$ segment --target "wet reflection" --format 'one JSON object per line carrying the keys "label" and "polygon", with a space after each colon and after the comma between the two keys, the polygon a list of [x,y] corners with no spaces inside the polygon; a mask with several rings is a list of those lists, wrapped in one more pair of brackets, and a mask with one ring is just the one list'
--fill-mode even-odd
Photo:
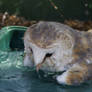
{"label": "wet reflection", "polygon": [[[0,64],[0,92],[91,92],[92,90],[92,85],[91,85],[92,83],[86,83],[78,87],[74,87],[59,85],[53,80],[52,81],[51,76],[47,77],[49,76],[44,76],[44,74],[43,72],[39,73],[42,75],[41,76],[39,79],[37,74],[36,71],[26,67],[23,67],[22,61],[23,57],[22,57],[23,52],[9,52],[11,53],[7,52],[9,53],[0,53],[1,54],[2,54],[0,59],[1,63]],[[2,58],[3,57],[5,58]]]}

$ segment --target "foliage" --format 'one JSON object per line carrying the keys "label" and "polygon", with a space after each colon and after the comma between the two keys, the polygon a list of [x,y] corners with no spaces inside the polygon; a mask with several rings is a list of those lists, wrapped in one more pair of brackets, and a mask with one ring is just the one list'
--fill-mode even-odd
{"label": "foliage", "polygon": [[64,19],[83,19],[81,20],[86,19],[92,19],[92,18],[90,18],[92,15],[92,0],[0,0],[0,11],[4,13],[4,12],[8,11],[6,12],[9,12],[9,14],[16,14],[22,16],[23,16],[28,19],[32,20],[36,19],[34,20],[46,20],[61,21]]}

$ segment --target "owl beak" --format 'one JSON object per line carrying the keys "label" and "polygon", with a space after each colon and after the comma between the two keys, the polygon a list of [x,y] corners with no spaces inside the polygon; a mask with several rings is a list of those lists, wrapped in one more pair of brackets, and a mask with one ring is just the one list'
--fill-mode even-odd
{"label": "owl beak", "polygon": [[38,64],[36,67],[36,71],[38,72],[42,64]]}
{"label": "owl beak", "polygon": [[38,72],[40,68],[46,55],[46,52],[43,51],[38,49],[39,50],[33,50],[34,61],[36,68],[36,69]]}

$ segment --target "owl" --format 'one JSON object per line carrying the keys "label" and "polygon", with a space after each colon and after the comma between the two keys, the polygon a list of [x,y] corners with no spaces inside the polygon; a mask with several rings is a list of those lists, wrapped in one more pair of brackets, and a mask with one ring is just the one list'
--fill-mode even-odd
{"label": "owl", "polygon": [[64,24],[59,23],[57,22],[53,22],[41,21],[29,27],[25,33],[24,34],[24,50],[25,54],[24,61],[24,66],[35,67],[37,71],[41,70],[49,72],[64,72],[56,77],[55,80],[56,78],[57,83],[64,85],[79,85],[89,80],[91,80],[92,76],[92,31],[80,31],[72,28]]}

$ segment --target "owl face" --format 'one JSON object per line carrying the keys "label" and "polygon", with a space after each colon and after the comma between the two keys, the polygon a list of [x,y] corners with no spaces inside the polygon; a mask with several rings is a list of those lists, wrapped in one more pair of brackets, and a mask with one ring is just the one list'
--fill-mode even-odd
{"label": "owl face", "polygon": [[[71,30],[72,30],[71,28],[59,23],[53,22],[40,22],[36,24],[35,24],[27,29],[27,30],[24,35],[24,43],[26,55],[27,54],[30,54],[32,50],[32,52],[34,60],[34,65],[37,66],[37,70],[39,69],[44,62],[48,62],[47,66],[51,66],[49,62],[48,61],[52,61],[53,62],[55,66],[53,67],[58,67],[60,68],[55,70],[59,70],[64,69],[59,67],[64,67],[64,65],[71,61],[72,60],[71,55],[72,55],[72,51],[74,43],[74,40],[72,35],[70,31]],[[47,58],[46,60],[48,54],[51,54],[50,59],[51,57],[51,59],[47,61]],[[30,60],[24,60],[24,62],[30,62]],[[28,55],[27,56],[27,58],[29,58]],[[59,62],[59,66],[58,64]]]}

